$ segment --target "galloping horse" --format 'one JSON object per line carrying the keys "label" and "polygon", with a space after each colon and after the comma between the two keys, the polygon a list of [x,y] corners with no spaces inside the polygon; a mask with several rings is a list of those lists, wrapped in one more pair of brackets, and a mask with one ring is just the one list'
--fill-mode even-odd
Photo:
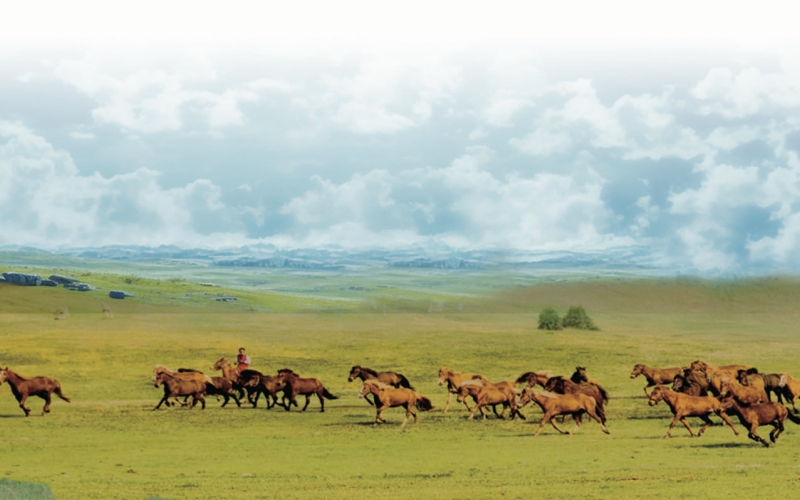
{"label": "galloping horse", "polygon": [[[734,434],[738,436],[738,432],[729,418],[721,408],[719,400],[709,396],[692,396],[670,390],[662,385],[658,385],[651,393],[648,403],[651,407],[663,400],[667,403],[674,416],[665,438],[671,437],[671,433],[678,421],[682,422],[693,437],[702,435],[705,430],[714,423],[709,418],[710,413],[717,413],[733,430]],[[702,419],[705,423],[696,436],[686,418],[688,416],[696,416]]]}
{"label": "galloping horse", "polygon": [[544,390],[550,392],[561,394],[574,394],[581,393],[593,398],[596,403],[596,410],[598,414],[605,421],[604,405],[607,401],[604,397],[603,393],[597,385],[589,383],[576,383],[571,380],[559,376],[551,378],[545,385]]}
{"label": "galloping horse", "polygon": [[248,393],[254,393],[255,397],[250,401],[254,408],[257,407],[257,403],[260,396],[263,392],[267,405],[267,409],[270,409],[277,404],[279,404],[286,409],[287,405],[286,401],[279,403],[277,394],[286,388],[286,381],[281,379],[277,376],[266,376],[254,370],[243,370],[241,380]]}
{"label": "galloping horse", "polygon": [[[483,406],[492,405],[495,415],[499,418],[503,419],[507,407],[511,409],[511,420],[518,414],[524,421],[525,417],[518,411],[516,402],[517,394],[514,387],[510,382],[486,383],[478,379],[470,379],[462,383],[457,394],[457,401],[462,403],[467,396],[471,396],[476,403],[467,419],[472,420],[475,412],[480,410],[483,419],[487,419]],[[497,415],[496,406],[501,403],[504,407],[501,413]]]}
{"label": "galloping horse", "polygon": [[[443,385],[446,381],[448,392],[448,397],[444,407],[443,412],[446,413],[451,401],[453,394],[457,394],[459,386],[465,381],[472,379],[479,379],[485,382],[489,382],[483,375],[477,374],[464,374],[453,371],[446,367],[442,367],[439,371],[439,376],[438,385]],[[464,404],[469,412],[471,409],[465,399]]]}
{"label": "galloping horse", "polygon": [[[198,370],[185,368],[180,368],[176,371],[170,369],[162,365],[155,365],[151,380],[154,384],[161,374],[166,373],[185,380],[194,380],[203,383],[213,383],[212,379]],[[176,396],[174,401],[183,406],[186,406],[189,395],[186,395],[182,404]],[[168,406],[170,406],[175,403],[166,402]]]}
{"label": "galloping horse", "polygon": [[[404,375],[390,371],[378,372],[369,368],[356,365],[352,367],[348,377],[348,382],[352,382],[356,378],[360,378],[362,382],[371,379],[375,379],[380,382],[396,388],[404,387],[413,390],[413,388],[408,380]],[[376,403],[371,400],[365,395],[364,399],[374,407]]]}
{"label": "galloping horse", "polygon": [[571,381],[577,384],[589,384],[595,386],[599,392],[600,392],[605,403],[608,403],[609,399],[609,396],[606,390],[601,386],[595,380],[589,379],[586,373],[586,368],[578,366],[573,374],[570,378]]}
{"label": "galloping horse", "polygon": [[285,407],[286,411],[290,411],[291,405],[298,406],[296,399],[296,395],[303,395],[307,398],[305,404],[301,411],[305,411],[310,402],[311,395],[315,394],[318,396],[321,406],[321,412],[324,412],[324,399],[338,399],[338,397],[330,393],[323,385],[319,379],[313,378],[302,378],[290,369],[282,369],[278,371],[278,382],[285,382],[284,397],[288,397],[289,403]]}
{"label": "galloping horse", "polygon": [[744,405],[749,405],[768,402],[768,398],[764,389],[752,386],[745,386],[731,379],[725,379],[721,381],[720,390],[720,398],[731,394],[738,403]]}
{"label": "galloping horse", "polygon": [[742,425],[748,428],[748,437],[753,440],[762,444],[766,447],[770,446],[766,441],[757,434],[757,428],[761,425],[769,424],[773,426],[773,430],[770,433],[770,440],[775,443],[780,434],[784,431],[784,422],[787,417],[796,424],[800,424],[800,418],[792,414],[781,404],[772,402],[750,405],[748,406],[739,404],[734,397],[728,396],[720,399],[721,410],[726,411],[731,411],[737,415]]}
{"label": "galloping horse", "polygon": [[710,390],[717,395],[719,394],[719,385],[718,381],[725,377],[736,379],[739,370],[747,370],[751,367],[747,365],[736,364],[726,365],[711,365],[701,360],[696,360],[690,364],[689,369],[693,371],[700,371],[705,375],[711,385]]}
{"label": "galloping horse", "polygon": [[51,396],[54,392],[58,397],[67,402],[72,402],[62,392],[60,383],[56,379],[48,377],[40,376],[29,378],[24,377],[5,367],[0,370],[0,385],[4,382],[8,382],[15,397],[19,403],[19,407],[24,411],[26,417],[30,415],[31,410],[24,405],[28,397],[32,396],[36,396],[45,400],[42,416],[50,412]]}
{"label": "galloping horse", "polygon": [[[586,413],[600,424],[602,430],[606,435],[610,433],[605,424],[605,417],[601,417],[596,410],[596,400],[584,394],[566,394],[562,395],[533,388],[528,388],[523,391],[518,403],[518,408],[522,408],[526,404],[531,401],[537,404],[544,411],[544,416],[534,436],[538,436],[548,421],[561,434],[572,434],[576,432],[582,423],[582,413]],[[561,415],[572,415],[576,426],[569,432],[563,430],[556,425],[555,417]]]}
{"label": "galloping horse", "polygon": [[186,378],[179,376],[183,374],[178,372],[171,374],[166,371],[160,371],[155,377],[154,386],[158,387],[163,384],[164,386],[164,396],[153,410],[156,410],[171,397],[176,398],[180,396],[192,396],[193,399],[190,408],[194,407],[199,400],[204,410],[205,402],[204,395],[207,389],[207,384],[212,382],[195,378]]}
{"label": "galloping horse", "polygon": [[772,401],[771,396],[775,394],[778,402],[783,404],[783,399],[782,395],[783,391],[782,387],[780,385],[781,374],[777,373],[772,373],[770,374],[758,374],[763,378],[765,391],[770,402]]}
{"label": "galloping horse", "polygon": [[213,371],[221,370],[223,377],[231,382],[233,389],[237,392],[240,399],[244,396],[244,391],[240,379],[240,375],[238,369],[232,365],[223,357],[209,368]]}
{"label": "galloping horse", "polygon": [[781,375],[779,386],[783,389],[783,395],[787,402],[791,401],[794,413],[798,412],[796,405],[796,401],[800,396],[800,380],[795,380],[787,373]]}
{"label": "galloping horse", "polygon": [[552,371],[548,370],[538,370],[540,371],[525,372],[516,379],[515,384],[525,384],[527,389],[539,385],[543,388],[549,379],[553,377]]}
{"label": "galloping horse", "polygon": [[667,384],[672,383],[676,375],[677,375],[683,370],[678,367],[661,368],[649,367],[643,364],[639,363],[634,366],[630,375],[630,379],[634,379],[640,375],[643,375],[647,381],[647,385],[643,388],[645,393],[649,398],[648,388],[653,387],[659,384]]}
{"label": "galloping horse", "polygon": [[359,398],[362,398],[371,393],[381,404],[377,409],[374,426],[377,426],[379,422],[386,422],[382,417],[382,413],[386,408],[401,406],[407,410],[401,428],[405,426],[408,420],[409,415],[413,415],[415,424],[417,424],[417,415],[413,408],[415,407],[420,411],[426,411],[431,410],[433,406],[430,399],[411,389],[405,388],[393,388],[374,379],[369,379],[364,381],[363,385],[359,393]]}
{"label": "galloping horse", "polygon": [[224,377],[211,377],[212,382],[206,384],[206,395],[216,395],[218,401],[220,396],[224,397],[224,401],[221,407],[225,407],[231,398],[233,398],[237,405],[237,407],[241,407],[240,401],[234,391],[233,383],[228,379]]}
{"label": "galloping horse", "polygon": [[682,372],[676,375],[673,380],[673,391],[680,392],[692,396],[705,396],[708,394],[709,384],[705,374],[699,371],[693,371],[689,368],[684,368]]}

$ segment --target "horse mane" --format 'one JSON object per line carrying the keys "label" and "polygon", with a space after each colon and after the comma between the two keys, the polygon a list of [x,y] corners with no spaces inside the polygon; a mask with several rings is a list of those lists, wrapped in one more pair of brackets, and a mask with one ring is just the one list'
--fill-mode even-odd
{"label": "horse mane", "polygon": [[561,396],[556,393],[551,392],[545,390],[533,389],[534,393],[538,396],[542,396],[551,399],[557,399]]}
{"label": "horse mane", "polygon": [[483,387],[484,385],[483,380],[482,380],[478,378],[474,378],[463,381],[459,386],[459,387],[468,386],[476,386]]}
{"label": "horse mane", "polygon": [[299,377],[299,374],[298,374],[292,370],[287,368],[283,368],[278,370],[278,374],[284,373],[285,374],[290,374],[294,376]]}
{"label": "horse mane", "polygon": [[7,367],[3,369],[3,370],[13,375],[17,378],[23,381],[29,380],[29,378],[21,375]]}
{"label": "horse mane", "polygon": [[380,389],[393,389],[394,387],[392,386],[379,381],[376,379],[368,379],[363,382],[363,385],[373,385],[379,388]]}
{"label": "horse mane", "polygon": [[359,367],[360,371],[368,374],[374,377],[378,377],[378,372],[375,370],[366,367],[360,366]]}
{"label": "horse mane", "polygon": [[177,371],[180,373],[202,373],[200,370],[188,368],[179,368]]}

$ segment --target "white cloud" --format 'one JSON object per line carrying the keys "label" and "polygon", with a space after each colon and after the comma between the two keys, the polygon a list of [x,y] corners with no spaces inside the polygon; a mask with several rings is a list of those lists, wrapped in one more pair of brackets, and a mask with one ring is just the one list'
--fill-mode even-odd
{"label": "white cloud", "polygon": [[744,70],[735,75],[729,68],[720,67],[711,69],[706,77],[690,91],[695,98],[708,102],[699,109],[702,114],[718,114],[727,118],[742,118],[759,112],[763,107],[772,105],[784,108],[800,107],[800,84],[795,75],[784,73],[774,73],[764,74],[757,68],[752,67]]}
{"label": "white cloud", "polygon": [[71,138],[82,140],[92,140],[96,138],[96,134],[89,132],[80,132],[76,131],[69,134]]}
{"label": "white cloud", "polygon": [[2,242],[50,248],[58,246],[121,244],[158,245],[163,244],[197,244],[217,246],[224,241],[244,241],[243,237],[236,233],[237,224],[228,208],[220,200],[221,190],[209,180],[198,179],[182,187],[166,189],[160,185],[158,172],[144,168],[106,178],[96,173],[89,176],[81,175],[69,154],[55,148],[44,139],[19,123],[0,121],[0,220],[4,228]]}
{"label": "white cloud", "polygon": [[521,152],[535,156],[545,156],[566,151],[574,145],[568,133],[561,131],[553,131],[549,126],[540,126],[532,132],[522,139],[513,138],[509,140],[510,144]]}

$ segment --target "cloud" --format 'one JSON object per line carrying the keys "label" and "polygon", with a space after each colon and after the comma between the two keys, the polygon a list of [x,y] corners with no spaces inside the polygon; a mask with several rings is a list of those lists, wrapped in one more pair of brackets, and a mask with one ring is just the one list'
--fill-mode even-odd
{"label": "cloud", "polygon": [[167,189],[161,186],[158,172],[145,168],[105,178],[99,174],[81,175],[70,155],[66,152],[55,148],[43,138],[19,123],[0,120],[0,222],[3,226],[2,242],[43,247],[118,244],[159,245],[164,243],[218,245],[223,241],[243,241],[235,214],[220,201],[221,189],[206,179],[199,179],[181,187]]}
{"label": "cloud", "polygon": [[757,67],[746,68],[735,75],[729,68],[719,67],[710,70],[706,77],[691,90],[692,96],[707,103],[699,109],[702,114],[718,114],[726,118],[742,118],[757,113],[765,107],[772,106],[783,108],[794,108],[800,106],[800,84],[795,75],[785,73],[773,73],[763,74]]}
{"label": "cloud", "polygon": [[82,140],[91,140],[96,139],[96,135],[94,133],[88,132],[78,132],[76,131],[69,134],[71,138]]}

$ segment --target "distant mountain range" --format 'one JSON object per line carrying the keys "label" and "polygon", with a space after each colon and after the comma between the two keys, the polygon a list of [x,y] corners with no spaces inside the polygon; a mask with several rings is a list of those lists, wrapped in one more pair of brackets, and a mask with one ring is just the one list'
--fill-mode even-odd
{"label": "distant mountain range", "polygon": [[59,256],[101,261],[169,263],[242,268],[254,267],[276,269],[319,271],[365,270],[372,268],[397,269],[437,269],[459,271],[498,270],[522,270],[554,273],[574,271],[595,271],[602,274],[614,274],[618,273],[652,275],[699,274],[721,275],[723,273],[701,273],[690,268],[680,268],[666,263],[665,259],[655,256],[648,247],[619,247],[596,251],[579,252],[561,251],[485,250],[458,250],[443,245],[423,246],[410,246],[405,248],[353,250],[337,247],[282,249],[266,243],[241,247],[218,249],[186,248],[175,246],[146,247],[142,246],[117,246],[89,247],[48,250],[10,245],[0,246],[0,251]]}

